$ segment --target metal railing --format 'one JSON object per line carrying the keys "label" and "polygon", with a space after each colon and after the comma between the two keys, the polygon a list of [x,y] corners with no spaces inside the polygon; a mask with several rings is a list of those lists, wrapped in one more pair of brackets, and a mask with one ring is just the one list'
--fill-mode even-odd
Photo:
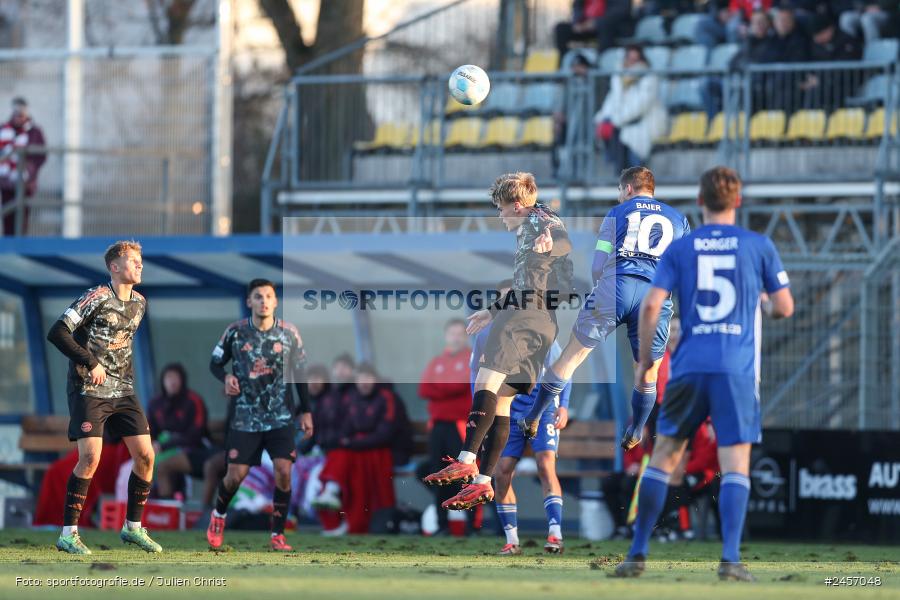
{"label": "metal railing", "polygon": [[[628,73],[593,71],[586,80],[565,72],[532,74],[509,72],[491,73],[493,90],[484,105],[469,111],[447,100],[446,79],[429,77],[301,76],[293,78],[286,89],[284,106],[273,137],[263,181],[265,189],[368,189],[382,187],[443,188],[452,174],[453,188],[483,187],[510,162],[503,157],[521,152],[514,163],[533,163],[540,181],[566,186],[614,184],[618,169],[602,160],[603,148],[593,135],[593,119],[603,103],[612,78]],[[889,125],[896,119],[898,77],[893,64],[859,63],[755,65],[739,72],[708,69],[674,69],[650,71],[645,76],[658,78],[660,100],[668,105],[668,123],[657,129],[668,134],[656,136],[648,163],[663,183],[692,183],[703,168],[718,163],[738,167],[746,180],[757,182],[869,181],[890,170],[898,171],[898,132]],[[519,144],[489,148],[480,137],[492,116],[548,117],[555,112],[567,115],[566,136],[536,149]],[[382,125],[399,124],[415,129],[414,141],[405,146],[394,144],[384,152],[370,151]],[[686,114],[700,117],[702,131],[689,131],[689,136],[672,137]],[[484,120],[460,139],[459,120],[470,116]],[[718,119],[720,135],[712,134]]]}
{"label": "metal railing", "polygon": [[[43,131],[47,148],[24,150],[47,153],[47,159],[38,176],[37,189],[32,196],[17,190],[15,204],[3,207],[3,214],[19,216],[14,231],[24,235],[59,235],[64,232],[63,223],[70,222],[68,235],[107,235],[117,232],[145,234],[209,233],[214,227],[209,215],[220,179],[214,158],[222,133],[217,122],[217,55],[215,47],[181,46],[90,48],[73,51],[60,48],[0,49],[0,80],[11,83],[0,92],[0,105],[17,95],[27,98],[34,121]],[[70,212],[80,206],[84,229],[71,228]]]}
{"label": "metal railing", "polygon": [[[136,235],[166,235],[207,233],[210,229],[208,158],[199,153],[144,149],[78,149],[54,147],[21,147],[15,149],[17,173],[13,198],[0,207],[1,221],[13,223],[12,235],[63,236],[65,219],[79,219],[82,235],[106,235],[115,231],[124,231]],[[24,173],[27,156],[44,155],[47,159],[39,173],[33,194],[27,192]],[[83,174],[80,187],[66,189],[64,163],[66,157],[78,156]]]}

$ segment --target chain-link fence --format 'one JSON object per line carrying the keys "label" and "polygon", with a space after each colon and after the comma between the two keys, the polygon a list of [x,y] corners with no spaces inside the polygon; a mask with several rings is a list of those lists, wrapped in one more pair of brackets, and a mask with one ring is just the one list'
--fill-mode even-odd
{"label": "chain-link fence", "polygon": [[190,48],[147,48],[119,53],[94,49],[71,54],[60,51],[0,51],[0,81],[13,82],[0,90],[0,106],[7,105],[14,96],[26,98],[34,124],[43,130],[46,149],[17,147],[12,157],[20,158],[23,153],[46,154],[47,159],[38,174],[35,192],[18,191],[19,204],[28,205],[31,214],[23,233],[30,235],[61,235],[64,207],[81,207],[83,235],[95,235],[124,230],[136,234],[202,233],[209,231],[212,121],[214,86],[214,53]]}

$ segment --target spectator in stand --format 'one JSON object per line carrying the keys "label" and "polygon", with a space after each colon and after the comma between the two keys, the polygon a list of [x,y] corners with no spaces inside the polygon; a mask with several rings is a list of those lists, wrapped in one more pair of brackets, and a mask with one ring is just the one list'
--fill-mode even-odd
{"label": "spectator in stand", "polygon": [[344,417],[344,429],[337,448],[328,455],[320,476],[321,481],[327,486],[329,481],[336,483],[340,490],[342,510],[346,516],[346,531],[352,534],[367,533],[374,512],[393,508],[395,501],[393,482],[393,462],[391,450],[391,441],[396,429],[396,398],[387,386],[378,385],[378,376],[372,365],[362,364],[357,369],[355,385],[346,395],[346,411]]}
{"label": "spectator in stand", "polygon": [[630,0],[576,0],[573,4],[573,17],[571,22],[561,22],[556,25],[554,35],[557,49],[561,58],[566,54],[571,41],[588,41],[593,39],[597,40],[597,51],[602,52],[615,45],[615,39],[627,35],[623,30],[628,27],[632,20],[631,13],[632,9]]}
{"label": "spectator in stand", "polygon": [[160,377],[160,394],[149,401],[147,415],[156,454],[156,470],[154,481],[158,498],[172,498],[185,475],[201,478],[204,474],[204,463],[219,450],[214,448],[208,437],[207,424],[207,410],[203,399],[188,387],[186,371],[181,363],[172,363],[163,368]]}
{"label": "spectator in stand", "polygon": [[875,2],[870,1],[864,2],[853,2],[852,6],[840,12],[839,19],[840,28],[849,35],[868,43],[884,36],[891,20],[898,12],[897,0],[882,0]]}
{"label": "spectator in stand", "polygon": [[771,0],[767,0],[763,2],[717,0],[709,3],[709,12],[703,18],[698,21],[695,36],[696,43],[711,48],[724,43],[739,43],[747,36],[747,25],[754,10],[754,4],[761,5],[755,10],[768,10],[771,5]]}
{"label": "spectator in stand", "polygon": [[[31,117],[26,99],[17,96],[12,102],[12,114],[9,120],[0,127],[0,208],[3,212],[3,236],[16,235],[16,209],[6,214],[5,209],[15,201],[20,180],[23,186],[24,199],[32,198],[36,190],[39,170],[46,160],[46,154],[40,151],[30,151],[25,155],[24,164],[20,165],[20,159],[25,148],[45,146],[45,139],[42,129],[36,125]],[[29,208],[26,201],[22,216],[21,231],[26,233],[29,213]],[[20,178],[20,167],[22,171]]]}
{"label": "spectator in stand", "polygon": [[[742,68],[748,64],[772,61],[767,60],[765,54],[769,49],[768,40],[774,35],[771,18],[765,11],[758,11],[753,13],[750,19],[749,33],[744,39],[742,49],[732,60],[729,66],[732,70]],[[723,109],[722,92],[724,88],[720,77],[711,77],[706,79],[701,89],[701,94],[705,110],[710,120]],[[761,91],[765,80],[758,78],[753,82],[759,84]],[[754,103],[754,106],[760,106],[762,101],[758,104]]]}
{"label": "spectator in stand", "polygon": [[[854,77],[849,72],[838,70],[823,70],[819,72],[808,73],[798,85],[803,95],[803,108],[823,109],[830,112],[841,106],[845,97],[853,95],[856,91]],[[847,34],[838,28],[833,20],[825,16],[816,16],[811,20],[812,43],[810,55],[813,62],[851,61],[860,60],[862,56],[862,47],[858,39]]]}
{"label": "spectator in stand", "polygon": [[789,7],[782,7],[776,11],[773,23],[776,36],[768,41],[773,50],[771,62],[807,62],[810,57],[810,38],[797,24],[796,15],[794,9]]}
{"label": "spectator in stand", "polygon": [[[763,54],[764,62],[783,63],[793,63],[808,62],[810,58],[811,41],[809,37],[797,24],[794,8],[782,7],[777,10],[773,22],[776,35],[767,40]],[[802,101],[799,83],[805,75],[797,71],[777,72],[759,74],[764,82],[763,90],[762,107],[753,106],[755,111],[759,108],[783,110],[789,115],[802,106]]]}
{"label": "spectator in stand", "polygon": [[[428,402],[429,426],[429,460],[418,467],[424,475],[441,469],[443,457],[456,454],[465,437],[465,426],[471,405],[470,374],[469,361],[471,352],[466,331],[466,322],[460,319],[451,319],[444,326],[444,351],[429,362],[422,374],[417,394]],[[441,504],[456,493],[452,486],[435,486],[428,488],[434,492],[439,531],[448,532],[448,511],[441,508]]]}
{"label": "spectator in stand", "polygon": [[662,137],[667,131],[668,114],[661,95],[659,77],[649,72],[649,64],[640,46],[628,46],[622,63],[625,72],[612,78],[610,91],[594,118],[597,139],[604,143],[606,159],[617,174],[626,168],[643,165],[650,156],[653,140]]}

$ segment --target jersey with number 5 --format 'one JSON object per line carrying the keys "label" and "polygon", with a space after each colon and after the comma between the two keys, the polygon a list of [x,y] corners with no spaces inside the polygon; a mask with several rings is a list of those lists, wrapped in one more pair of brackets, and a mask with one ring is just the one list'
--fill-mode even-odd
{"label": "jersey with number 5", "polygon": [[673,292],[678,299],[682,330],[682,338],[672,358],[671,379],[687,373],[722,373],[759,376],[761,317],[759,308],[761,291],[773,293],[789,285],[789,280],[775,246],[769,238],[733,225],[705,225],[681,240],[673,243],[661,260],[652,286]]}
{"label": "jersey with number 5", "polygon": [[681,238],[690,232],[690,226],[687,220],[680,212],[668,205],[651,197],[637,196],[612,208],[601,224],[592,267],[592,272],[594,283],[605,277],[620,275],[636,276],[652,281],[660,257],[672,242]]}

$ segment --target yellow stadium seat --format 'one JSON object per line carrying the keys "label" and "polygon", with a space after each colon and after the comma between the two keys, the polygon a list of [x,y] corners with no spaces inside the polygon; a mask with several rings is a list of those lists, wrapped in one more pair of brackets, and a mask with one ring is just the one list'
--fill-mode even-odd
{"label": "yellow stadium seat", "polygon": [[452,96],[448,95],[444,111],[445,115],[453,115],[457,113],[461,113],[470,111],[477,110],[481,107],[481,104],[475,105],[465,105],[455,100]]}
{"label": "yellow stadium seat", "polygon": [[471,117],[467,117],[451,121],[444,144],[447,147],[457,147],[476,148],[481,147],[483,120],[479,118]]}
{"label": "yellow stadium seat", "polygon": [[520,126],[520,120],[514,117],[497,117],[488,122],[483,142],[483,146],[491,146],[508,147],[513,146],[517,143]]}
{"label": "yellow stadium seat", "polygon": [[530,51],[526,59],[523,71],[531,73],[548,72],[554,72],[558,70],[559,64],[559,55],[557,50],[553,49],[547,50],[534,50]]}
{"label": "yellow stadium seat", "polygon": [[[424,134],[426,146],[439,143],[440,139],[440,132],[441,124],[439,120],[432,120],[429,124],[425,126]],[[414,126],[412,129],[410,139],[410,145],[414,147],[418,146],[420,133],[419,126]]]}
{"label": "yellow stadium seat", "polygon": [[826,133],[827,140],[844,139],[857,139],[863,136],[865,121],[865,111],[861,108],[838,109],[829,117]]}
{"label": "yellow stadium seat", "polygon": [[760,111],[752,116],[749,124],[750,130],[749,134],[750,140],[755,142],[764,141],[777,142],[783,139],[786,118],[783,111]]}
{"label": "yellow stadium seat", "polygon": [[[718,143],[722,141],[725,131],[725,116],[724,112],[718,112],[715,116],[710,124],[706,139],[706,143]],[[736,121],[730,122],[730,138],[733,139],[743,137],[745,130],[745,113],[740,112],[737,117]]]}
{"label": "yellow stadium seat", "polygon": [[387,148],[396,149],[408,146],[412,127],[409,123],[402,123],[386,122],[378,125],[374,136],[372,140],[367,142],[358,142],[354,144],[354,148],[359,151],[373,150]]}
{"label": "yellow stadium seat", "polygon": [[551,117],[533,117],[524,122],[521,139],[521,144],[535,146],[548,147],[553,144],[553,123]]}
{"label": "yellow stadium seat", "polygon": [[679,114],[674,118],[668,138],[664,141],[671,144],[686,142],[701,144],[705,142],[707,126],[707,115],[703,112],[689,112]]}
{"label": "yellow stadium seat", "polygon": [[[868,120],[864,135],[864,138],[871,141],[882,137],[885,124],[885,108],[878,108],[870,114]],[[896,135],[898,122],[897,115],[895,111],[892,116],[889,135]]]}
{"label": "yellow stadium seat", "polygon": [[792,115],[788,124],[788,130],[786,136],[787,140],[792,141],[821,141],[825,133],[826,121],[826,116],[823,110],[799,110]]}

